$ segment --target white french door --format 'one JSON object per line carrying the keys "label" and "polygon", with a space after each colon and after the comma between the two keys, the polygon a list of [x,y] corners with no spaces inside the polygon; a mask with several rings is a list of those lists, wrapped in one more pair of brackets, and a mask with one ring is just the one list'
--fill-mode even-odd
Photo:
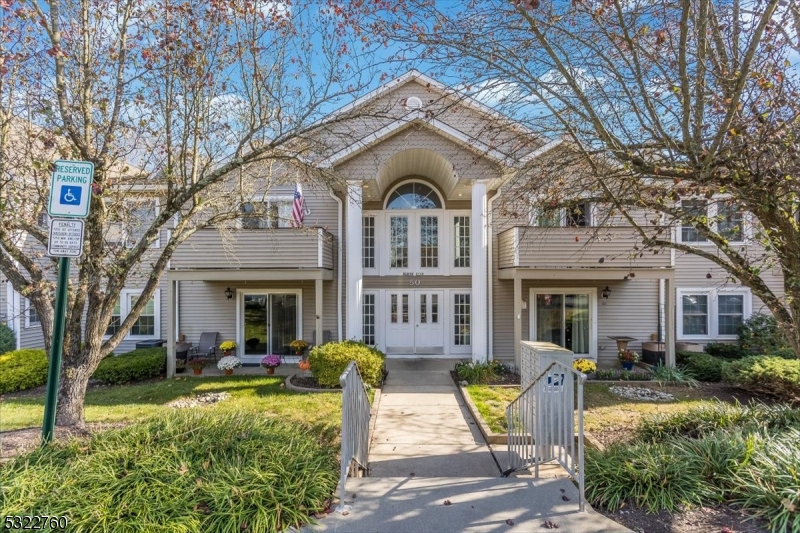
{"label": "white french door", "polygon": [[404,291],[387,291],[386,298],[386,352],[393,354],[408,354],[431,355],[444,353],[444,340],[443,291],[414,290]]}

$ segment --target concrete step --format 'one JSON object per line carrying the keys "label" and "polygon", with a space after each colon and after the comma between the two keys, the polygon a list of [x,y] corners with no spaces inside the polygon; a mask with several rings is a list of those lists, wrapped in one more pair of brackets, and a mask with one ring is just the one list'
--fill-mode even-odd
{"label": "concrete step", "polygon": [[578,491],[571,481],[561,478],[542,479],[486,477],[450,478],[408,477],[350,478],[347,482],[346,514],[335,512],[320,519],[318,524],[306,526],[303,531],[355,533],[441,533],[458,532],[485,533],[502,531],[517,532],[543,532],[545,520],[559,525],[558,531],[566,533],[631,533],[630,530],[595,512],[587,504],[585,512],[578,512]]}

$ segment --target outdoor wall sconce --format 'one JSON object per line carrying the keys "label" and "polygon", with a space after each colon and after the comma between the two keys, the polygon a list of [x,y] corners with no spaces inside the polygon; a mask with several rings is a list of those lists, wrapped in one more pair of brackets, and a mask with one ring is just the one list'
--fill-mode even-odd
{"label": "outdoor wall sconce", "polygon": [[610,295],[611,289],[607,286],[601,291],[601,295],[603,299],[608,299]]}
{"label": "outdoor wall sconce", "polygon": [[233,291],[229,288],[231,287],[227,287],[224,292],[225,295],[228,300],[232,299],[233,297]]}

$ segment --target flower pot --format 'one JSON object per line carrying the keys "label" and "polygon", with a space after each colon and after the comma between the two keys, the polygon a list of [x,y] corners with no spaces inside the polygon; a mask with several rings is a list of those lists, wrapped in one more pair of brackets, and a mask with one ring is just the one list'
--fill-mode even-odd
{"label": "flower pot", "polygon": [[633,367],[634,363],[632,362],[623,362],[621,363],[624,370],[631,371],[633,370]]}
{"label": "flower pot", "polygon": [[193,374],[196,375],[201,375],[202,373],[202,368],[194,368],[193,370]]}
{"label": "flower pot", "polygon": [[270,375],[274,374],[275,370],[275,368],[273,367],[266,367],[266,372],[269,376]]}
{"label": "flower pot", "polygon": [[226,356],[226,357],[231,355],[232,353],[231,349],[223,352],[223,355]]}
{"label": "flower pot", "polygon": [[233,369],[225,369],[224,371],[225,375],[232,375],[233,373]]}

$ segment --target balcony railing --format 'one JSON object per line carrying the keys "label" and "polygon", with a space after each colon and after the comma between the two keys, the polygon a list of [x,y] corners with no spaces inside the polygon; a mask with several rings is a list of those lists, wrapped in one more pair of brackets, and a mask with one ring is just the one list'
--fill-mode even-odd
{"label": "balcony railing", "polygon": [[292,269],[333,269],[335,241],[334,236],[322,228],[306,227],[307,228],[253,229],[238,229],[221,231],[216,228],[207,228],[199,230],[176,249],[171,259],[171,269],[246,269],[250,268],[267,269],[271,268]]}
{"label": "balcony railing", "polygon": [[583,268],[616,267],[655,268],[672,266],[669,250],[643,250],[641,234],[630,226],[596,228],[588,227],[514,227],[500,233],[498,240],[499,268]]}

